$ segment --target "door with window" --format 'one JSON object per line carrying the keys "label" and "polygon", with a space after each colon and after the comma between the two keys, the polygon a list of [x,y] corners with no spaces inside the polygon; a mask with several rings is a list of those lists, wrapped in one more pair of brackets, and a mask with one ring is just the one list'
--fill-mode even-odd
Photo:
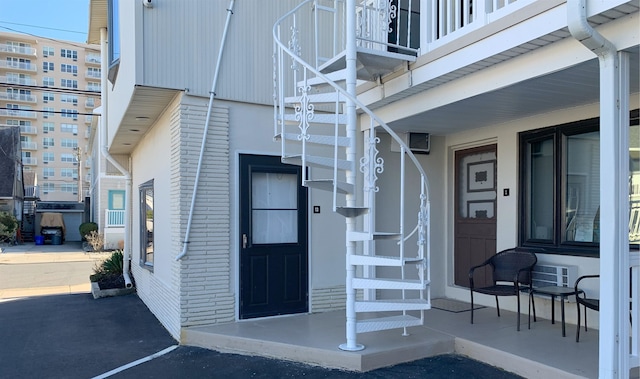
{"label": "door with window", "polygon": [[279,157],[248,155],[240,155],[240,319],[308,312],[308,259],[307,236],[307,189],[301,185],[301,167],[282,164]]}
{"label": "door with window", "polygon": [[[496,225],[497,145],[492,145],[458,151],[455,155],[455,217],[454,234],[455,238],[454,249],[454,280],[456,285],[465,287],[469,286],[468,272],[471,267],[482,263],[496,252]],[[474,277],[475,284],[479,287],[492,282],[491,273],[487,268],[483,272],[477,271]]]}

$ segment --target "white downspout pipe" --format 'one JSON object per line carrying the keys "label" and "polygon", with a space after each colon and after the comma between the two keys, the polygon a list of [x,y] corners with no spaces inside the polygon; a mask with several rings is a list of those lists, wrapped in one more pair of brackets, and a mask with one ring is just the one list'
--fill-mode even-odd
{"label": "white downspout pipe", "polygon": [[231,17],[235,0],[231,0],[227,12],[228,12],[221,41],[220,47],[213,78],[210,94],[207,113],[203,133],[201,148],[196,172],[192,196],[185,235],[183,243],[183,247],[181,253],[174,259],[177,261],[183,258],[187,252],[191,227],[194,211],[197,193],[198,185],[201,173],[201,168],[203,160],[211,114],[215,96],[215,90],[217,82],[227,33]]}
{"label": "white downspout pipe", "polygon": [[628,138],[629,93],[628,80],[628,55],[618,51],[616,47],[588,24],[586,9],[586,0],[567,0],[568,28],[573,37],[598,56],[600,69],[600,299],[602,310],[599,314],[600,325],[599,342],[599,378],[624,378],[629,376],[629,328],[628,324],[629,304],[628,284],[629,279],[628,212],[629,203],[628,182],[629,143]]}
{"label": "white downspout pipe", "polygon": [[123,275],[126,288],[132,287],[132,282],[129,273],[130,269],[131,247],[130,229],[131,193],[132,182],[130,172],[112,157],[108,150],[107,144],[108,106],[108,59],[107,32],[107,28],[100,28],[100,34],[101,56],[101,87],[102,113],[100,125],[100,145],[102,155],[123,174],[126,183],[125,190],[125,223],[123,263]]}

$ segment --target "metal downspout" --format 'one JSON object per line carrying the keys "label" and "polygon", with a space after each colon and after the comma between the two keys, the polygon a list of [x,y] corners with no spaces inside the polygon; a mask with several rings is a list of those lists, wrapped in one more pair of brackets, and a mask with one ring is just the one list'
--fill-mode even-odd
{"label": "metal downspout", "polygon": [[101,56],[101,87],[102,113],[100,125],[101,132],[100,139],[101,152],[104,157],[122,173],[125,178],[126,183],[125,188],[125,223],[123,265],[123,276],[125,281],[125,285],[128,289],[133,286],[129,274],[130,269],[131,247],[130,228],[131,192],[132,182],[130,172],[114,159],[108,151],[107,142],[108,108],[108,90],[107,86],[108,80],[108,63],[107,32],[107,28],[100,28],[100,34]]}
{"label": "metal downspout", "polygon": [[213,78],[210,94],[207,113],[203,133],[202,141],[195,179],[194,183],[192,196],[185,235],[183,243],[183,247],[181,253],[174,259],[177,261],[184,257],[187,252],[191,227],[195,205],[199,180],[201,173],[201,168],[203,160],[210,120],[215,94],[215,90],[217,83],[225,42],[228,29],[229,26],[235,0],[230,0],[229,6],[227,10],[227,16],[221,41],[220,47]]}
{"label": "metal downspout", "polygon": [[602,309],[609,311],[599,313],[600,321],[599,354],[599,377],[604,378],[628,377],[629,370],[628,317],[628,295],[625,289],[629,284],[628,209],[629,194],[626,183],[629,171],[628,162],[628,125],[629,105],[629,99],[628,77],[624,72],[628,72],[628,55],[618,51],[616,47],[588,24],[586,9],[586,0],[567,0],[568,28],[573,37],[598,56],[600,71],[600,224],[600,300]]}

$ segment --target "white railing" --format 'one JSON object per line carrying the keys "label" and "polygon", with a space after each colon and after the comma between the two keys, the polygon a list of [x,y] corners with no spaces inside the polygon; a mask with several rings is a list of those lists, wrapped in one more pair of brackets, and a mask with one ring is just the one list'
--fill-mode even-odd
{"label": "white railing", "polygon": [[85,62],[91,64],[101,64],[101,57],[98,55],[94,54],[90,54],[85,56]]}
{"label": "white railing", "polygon": [[[358,0],[356,5],[357,25],[357,40],[358,46],[370,49],[417,54],[418,49],[428,51],[460,35],[472,32],[476,28],[487,24],[510,13],[531,0],[429,0],[425,1],[415,0]],[[316,40],[316,68],[345,50],[344,25],[346,21],[345,0],[315,0],[314,5],[314,21],[316,25],[316,35],[321,36],[322,41]],[[428,41],[420,41],[421,33],[426,37]],[[420,27],[427,27],[423,34]],[[426,17],[426,22],[420,22]]]}
{"label": "white railing", "polygon": [[5,117],[13,117],[28,118],[35,119],[38,117],[37,116],[36,112],[32,111],[15,109],[0,109],[0,116]]}
{"label": "white railing", "polygon": [[0,53],[11,53],[25,55],[36,56],[36,50],[35,48],[27,47],[16,46],[7,44],[0,44]]}
{"label": "white railing", "polygon": [[38,186],[26,186],[24,187],[25,193],[25,197],[27,197],[34,198],[39,196],[39,193]]}
{"label": "white railing", "polygon": [[125,221],[125,210],[111,210],[107,209],[105,212],[105,222],[104,224],[105,228],[124,227]]}
{"label": "white railing", "polygon": [[91,78],[95,78],[100,79],[101,77],[101,73],[93,70],[88,70],[85,72],[85,76]]}
{"label": "white railing", "polygon": [[23,165],[37,165],[37,158],[27,157],[22,157],[22,161]]}
{"label": "white railing", "polygon": [[631,282],[631,333],[630,360],[630,367],[640,367],[640,252],[635,251],[630,254]]}
{"label": "white railing", "polygon": [[36,96],[32,95],[20,94],[3,92],[1,93],[0,94],[0,100],[7,100],[19,102],[24,102],[35,103],[37,100]]}
{"label": "white railing", "polygon": [[21,141],[21,146],[23,150],[37,150],[37,143],[35,142]]}
{"label": "white railing", "polygon": [[37,127],[31,126],[26,126],[22,125],[21,127],[20,125],[20,130],[21,134],[37,134]]}
{"label": "white railing", "polygon": [[36,66],[30,63],[21,62],[5,61],[0,61],[0,68],[9,69],[21,70],[26,71],[36,72],[37,70]]}
{"label": "white railing", "polygon": [[7,76],[0,76],[0,83],[11,84],[15,84],[28,85],[35,86],[37,85],[37,81],[33,79],[27,78],[19,78]]}

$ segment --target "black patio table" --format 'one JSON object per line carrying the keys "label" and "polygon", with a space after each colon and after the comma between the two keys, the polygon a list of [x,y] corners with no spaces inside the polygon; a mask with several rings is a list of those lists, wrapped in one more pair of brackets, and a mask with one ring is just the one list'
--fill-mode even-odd
{"label": "black patio table", "polygon": [[574,287],[551,286],[546,286],[542,287],[533,288],[533,294],[547,295],[551,297],[551,311],[552,319],[551,317],[552,324],[555,324],[555,300],[556,296],[560,296],[561,308],[562,334],[564,338],[566,336],[565,325],[565,309],[564,305],[565,299],[569,296],[575,296],[583,292],[582,290],[576,291]]}

